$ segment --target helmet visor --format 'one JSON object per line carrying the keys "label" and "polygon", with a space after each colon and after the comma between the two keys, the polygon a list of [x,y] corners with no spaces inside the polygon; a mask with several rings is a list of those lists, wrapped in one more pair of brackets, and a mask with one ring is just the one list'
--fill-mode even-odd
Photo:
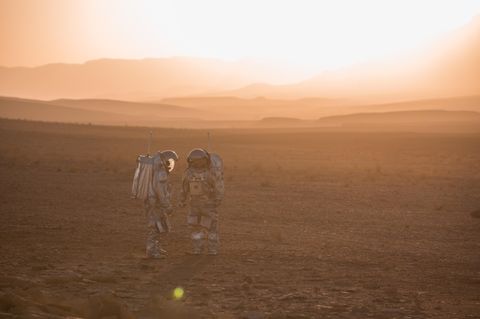
{"label": "helmet visor", "polygon": [[191,161],[190,165],[194,168],[206,168],[208,164],[208,159],[206,158],[199,158],[201,159],[196,159]]}

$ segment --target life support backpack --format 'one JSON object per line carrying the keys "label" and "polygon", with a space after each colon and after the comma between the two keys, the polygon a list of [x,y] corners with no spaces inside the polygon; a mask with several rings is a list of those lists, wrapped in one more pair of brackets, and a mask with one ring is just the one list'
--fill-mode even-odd
{"label": "life support backpack", "polygon": [[160,152],[153,156],[147,155],[140,155],[137,159],[137,166],[134,174],[132,186],[132,197],[136,199],[140,199],[144,200],[152,193],[153,187],[154,174],[159,165],[163,166],[169,174],[174,169],[175,163],[178,159],[177,155],[174,151],[168,150]]}
{"label": "life support backpack", "polygon": [[147,155],[140,155],[137,159],[137,166],[134,175],[132,187],[132,197],[136,199],[140,199],[145,200],[150,192],[153,185],[154,163],[154,157]]}
{"label": "life support backpack", "polygon": [[210,174],[212,174],[215,179],[215,191],[220,198],[223,198],[225,190],[224,183],[224,166],[222,158],[217,154],[215,153],[208,153],[209,157],[210,167],[209,166]]}
{"label": "life support backpack", "polygon": [[215,177],[217,184],[219,181],[222,185],[224,182],[224,166],[222,158],[217,154],[215,153],[208,153],[210,165],[210,170],[213,174]]}

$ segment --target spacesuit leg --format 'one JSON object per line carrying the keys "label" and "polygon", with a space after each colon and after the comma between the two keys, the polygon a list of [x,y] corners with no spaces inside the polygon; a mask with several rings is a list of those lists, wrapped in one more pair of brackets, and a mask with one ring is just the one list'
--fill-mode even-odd
{"label": "spacesuit leg", "polygon": [[161,258],[162,252],[160,245],[160,237],[155,225],[153,223],[148,225],[147,237],[146,246],[146,256],[149,258]]}
{"label": "spacesuit leg", "polygon": [[158,226],[160,222],[160,218],[159,213],[156,208],[156,200],[151,198],[150,198],[145,201],[145,206],[147,217],[147,229],[146,250],[146,254],[147,258],[162,258],[166,252],[161,248],[160,244],[161,234],[163,233]]}
{"label": "spacesuit leg", "polygon": [[208,236],[207,234],[208,242],[208,254],[211,255],[217,255],[219,251],[220,242],[219,238],[218,225],[218,215],[216,209],[212,209],[208,212],[211,219],[210,227],[208,229]]}
{"label": "spacesuit leg", "polygon": [[202,254],[204,247],[205,233],[201,228],[197,228],[192,232],[191,236],[193,249],[193,254],[197,255]]}
{"label": "spacesuit leg", "polygon": [[201,210],[197,207],[194,206],[190,208],[189,213],[187,217],[187,222],[191,229],[192,230],[191,235],[193,254],[200,254],[203,252],[205,237],[205,233],[200,223],[201,219]]}

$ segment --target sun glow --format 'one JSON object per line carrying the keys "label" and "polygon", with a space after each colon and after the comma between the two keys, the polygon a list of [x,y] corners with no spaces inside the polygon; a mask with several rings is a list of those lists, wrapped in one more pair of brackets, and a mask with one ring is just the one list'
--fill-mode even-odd
{"label": "sun glow", "polygon": [[[53,62],[79,62],[100,57],[131,58],[177,56],[212,57],[228,60],[253,59],[274,64],[288,64],[310,70],[314,73],[324,69],[333,69],[356,63],[397,54],[416,48],[466,23],[480,11],[480,1],[393,0],[389,1],[374,0],[354,1],[287,0],[283,1],[267,0],[260,1],[246,0],[237,1],[217,0],[192,1],[182,0],[169,1],[145,0],[102,0],[68,1],[50,0],[41,1],[20,1],[33,4],[39,16],[49,11],[48,19],[32,19],[29,28],[36,31],[35,36],[55,29],[55,37],[45,36],[45,42],[34,40],[31,47],[24,44],[29,42],[18,38],[29,34],[18,32],[13,38],[2,35],[2,47],[9,48],[0,57],[0,65],[23,65]],[[1,4],[11,10],[2,10],[10,16],[10,25],[5,25],[3,33],[18,29],[21,19],[15,19],[17,1],[5,0]],[[32,57],[29,63],[27,53],[20,53],[14,42],[21,41]],[[45,50],[59,48],[63,55]]]}

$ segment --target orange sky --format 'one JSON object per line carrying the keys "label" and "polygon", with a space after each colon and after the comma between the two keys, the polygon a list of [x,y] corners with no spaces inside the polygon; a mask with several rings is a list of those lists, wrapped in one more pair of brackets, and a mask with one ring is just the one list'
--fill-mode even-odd
{"label": "orange sky", "polygon": [[176,56],[199,56],[233,60],[246,58],[279,63],[287,63],[317,70],[339,67],[410,50],[466,23],[480,11],[480,1],[446,0],[442,1],[426,0],[419,1],[407,0],[322,1],[318,0],[277,1],[269,0],[258,1],[248,0],[231,1],[225,0],[167,0],[161,1],[145,0],[0,0],[0,66],[32,66],[57,62],[78,63],[97,58],[134,58]]}
{"label": "orange sky", "polygon": [[89,42],[82,31],[82,26],[87,22],[82,19],[82,8],[79,1],[28,1],[22,0],[18,1],[0,0],[1,7],[0,14],[0,39],[2,48],[0,52],[0,64],[10,66],[36,65],[58,61],[81,61],[87,56],[84,45]]}

